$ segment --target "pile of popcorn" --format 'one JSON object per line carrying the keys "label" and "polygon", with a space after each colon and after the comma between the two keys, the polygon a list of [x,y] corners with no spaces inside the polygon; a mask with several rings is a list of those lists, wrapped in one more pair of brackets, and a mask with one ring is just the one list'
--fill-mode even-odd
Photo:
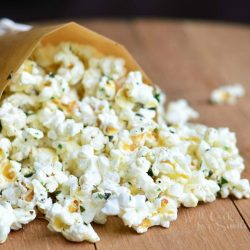
{"label": "pile of popcorn", "polygon": [[0,108],[0,242],[3,243],[11,230],[17,230],[35,219],[38,214],[43,214],[50,230],[61,233],[67,240],[96,242],[100,239],[92,227],[91,222],[104,224],[109,216],[118,215],[126,226],[132,227],[139,233],[146,232],[149,227],[160,225],[167,228],[177,217],[179,206],[196,207],[200,201],[213,202],[218,195],[224,198],[233,195],[238,198],[250,197],[249,181],[240,177],[244,164],[237,148],[235,135],[226,128],[217,129],[198,124],[189,123],[190,118],[196,118],[199,114],[191,108],[185,100],[180,100],[170,103],[166,112],[164,106],[165,96],[158,87],[144,83],[142,73],[138,71],[127,72],[124,59],[104,55],[90,46],[70,43],[62,43],[57,46],[48,45],[38,47],[30,58],[26,60],[15,75],[10,76],[10,83],[2,98]]}

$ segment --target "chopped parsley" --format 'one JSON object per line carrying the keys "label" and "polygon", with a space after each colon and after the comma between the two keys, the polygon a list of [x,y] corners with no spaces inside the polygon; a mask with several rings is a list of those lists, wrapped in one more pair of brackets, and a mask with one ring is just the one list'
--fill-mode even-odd
{"label": "chopped parsley", "polygon": [[221,187],[225,184],[229,182],[223,177],[221,177],[221,178],[218,184],[219,184],[220,188]]}
{"label": "chopped parsley", "polygon": [[113,136],[108,136],[110,143],[113,139]]}
{"label": "chopped parsley", "polygon": [[61,190],[57,190],[56,192],[55,190],[55,194],[56,196],[60,194],[61,192]]}
{"label": "chopped parsley", "polygon": [[138,113],[135,114],[135,115],[140,117],[144,117],[144,116]]}
{"label": "chopped parsley", "polygon": [[85,211],[85,208],[82,206],[80,206],[80,211],[83,212]]}
{"label": "chopped parsley", "polygon": [[85,225],[87,226],[88,225],[85,221],[84,224]]}
{"label": "chopped parsley", "polygon": [[154,174],[153,173],[152,168],[150,168],[147,173],[149,176],[153,177]]}
{"label": "chopped parsley", "polygon": [[62,144],[58,144],[58,148],[61,149],[63,148],[63,145]]}
{"label": "chopped parsley", "polygon": [[98,193],[98,195],[97,195],[99,199],[103,199],[107,200],[111,195],[111,193],[106,193],[102,194]]}
{"label": "chopped parsley", "polygon": [[153,131],[156,133],[158,133],[158,128],[155,128]]}
{"label": "chopped parsley", "polygon": [[24,175],[25,178],[27,178],[31,177],[34,173],[35,172],[31,172],[29,173]]}
{"label": "chopped parsley", "polygon": [[161,191],[160,187],[159,189],[158,187],[157,191]]}
{"label": "chopped parsley", "polygon": [[229,149],[229,147],[227,146],[222,147],[224,148],[224,150],[228,151]]}
{"label": "chopped parsley", "polygon": [[151,107],[149,108],[147,109],[149,110],[156,111],[156,107]]}
{"label": "chopped parsley", "polygon": [[55,73],[51,72],[49,73],[49,77],[54,78],[55,77]]}
{"label": "chopped parsley", "polygon": [[155,99],[159,102],[160,102],[160,94],[158,93],[157,92],[154,96]]}
{"label": "chopped parsley", "polygon": [[208,177],[211,177],[213,175],[213,171],[211,170],[209,170]]}
{"label": "chopped parsley", "polygon": [[31,111],[27,111],[29,112],[25,112],[26,116],[29,116],[33,114]]}

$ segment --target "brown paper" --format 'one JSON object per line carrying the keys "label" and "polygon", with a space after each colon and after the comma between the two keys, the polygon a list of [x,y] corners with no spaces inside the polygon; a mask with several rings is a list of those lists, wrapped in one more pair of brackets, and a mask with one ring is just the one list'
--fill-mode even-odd
{"label": "brown paper", "polygon": [[39,43],[46,44],[50,43],[55,45],[61,42],[75,42],[81,44],[91,45],[106,55],[112,55],[121,57],[125,60],[127,70],[139,70],[143,73],[144,81],[150,83],[149,79],[135,60],[122,44],[120,44],[80,25],[73,22],[67,23],[67,24],[42,27],[35,27],[29,31],[10,34],[0,37],[0,99],[11,75],[15,73],[22,64],[32,53]]}

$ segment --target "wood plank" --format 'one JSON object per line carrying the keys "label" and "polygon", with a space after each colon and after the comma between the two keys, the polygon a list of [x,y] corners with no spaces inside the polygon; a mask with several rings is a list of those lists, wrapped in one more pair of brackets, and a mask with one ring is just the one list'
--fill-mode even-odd
{"label": "wood plank", "polygon": [[53,233],[47,229],[47,221],[40,219],[38,219],[23,227],[25,228],[18,231],[11,232],[7,240],[4,244],[0,245],[0,250],[29,250],[27,249],[34,250],[53,250],[51,249],[57,250],[66,249],[79,250],[77,249],[86,250],[95,250],[95,245],[87,242],[80,243],[76,243],[70,242],[66,240],[59,234]]}
{"label": "wood plank", "polygon": [[168,229],[157,227],[151,228],[146,234],[137,234],[131,229],[124,227],[123,223],[117,218],[113,217],[109,219],[108,223],[104,226],[94,226],[101,238],[100,242],[96,244],[98,250],[114,250],[118,249],[149,250],[155,249],[159,250],[172,249],[247,249],[249,245],[249,233],[244,223],[241,219],[235,208],[230,200],[221,200],[218,202],[200,205],[196,208],[182,208],[180,209],[177,221],[173,222]]}

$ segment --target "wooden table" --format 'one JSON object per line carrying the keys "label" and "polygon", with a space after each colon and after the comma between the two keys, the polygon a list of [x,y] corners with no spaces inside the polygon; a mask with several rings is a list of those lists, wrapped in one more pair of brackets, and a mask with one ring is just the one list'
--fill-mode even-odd
{"label": "wooden table", "polygon": [[[193,107],[201,113],[200,122],[216,127],[225,126],[236,132],[240,150],[245,159],[247,167],[244,176],[250,178],[250,44],[250,27],[246,26],[230,25],[186,21],[182,22],[159,20],[110,21],[102,20],[93,20],[89,21],[81,21],[81,23],[125,45],[131,52],[155,83],[161,86],[166,92],[169,100],[180,98],[187,98]],[[232,199],[218,200],[210,204],[203,204],[196,208],[181,208],[177,220],[171,224],[170,229],[163,229],[158,227],[150,229],[148,233],[139,236],[132,230],[124,226],[118,218],[110,218],[105,226],[93,225],[102,240],[97,244],[83,243],[71,243],[66,241],[62,237],[47,230],[45,221],[37,220],[17,232],[12,232],[6,244],[0,246],[0,249],[34,249],[38,250],[79,249],[93,250],[128,249],[158,250],[165,249],[250,249],[250,200],[236,200]],[[236,82],[243,83],[247,91],[247,95],[234,106],[212,106],[207,102],[212,89],[222,84],[230,84]]]}

